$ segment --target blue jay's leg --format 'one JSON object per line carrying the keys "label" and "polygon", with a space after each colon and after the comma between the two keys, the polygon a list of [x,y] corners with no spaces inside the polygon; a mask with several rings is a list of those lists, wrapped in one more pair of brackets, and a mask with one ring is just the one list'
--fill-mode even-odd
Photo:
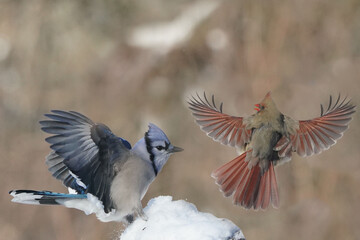
{"label": "blue jay's leg", "polygon": [[144,220],[147,221],[148,219],[148,218],[144,212],[141,206],[137,208],[136,207],[135,214],[140,217]]}

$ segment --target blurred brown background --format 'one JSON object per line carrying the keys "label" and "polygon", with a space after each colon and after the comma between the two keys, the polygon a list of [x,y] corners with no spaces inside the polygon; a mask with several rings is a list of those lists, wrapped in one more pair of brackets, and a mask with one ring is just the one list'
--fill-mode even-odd
{"label": "blurred brown background", "polygon": [[120,224],[99,222],[95,216],[86,216],[81,212],[61,207],[30,206],[11,203],[8,191],[12,189],[44,189],[62,192],[67,190],[47,170],[44,160],[49,151],[49,146],[43,139],[47,136],[40,131],[38,122],[49,109],[75,110],[85,114],[94,120],[105,123],[117,134],[127,139],[133,144],[144,135],[149,121],[158,124],[165,131],[173,143],[184,148],[184,152],[173,156],[150,188],[143,202],[144,206],[150,198],[160,195],[171,195],[176,199],[184,199],[195,204],[199,209],[231,220],[241,228],[248,239],[359,239],[360,233],[360,140],[359,113],[356,113],[348,131],[336,145],[320,155],[304,159],[294,155],[293,162],[276,168],[280,190],[281,208],[264,211],[248,211],[232,205],[231,199],[223,198],[210,175],[212,170],[235,157],[235,150],[212,141],[196,125],[186,105],[187,98],[197,91],[216,95],[216,100],[224,102],[224,112],[236,115],[248,115],[253,113],[253,105],[261,100],[267,91],[271,90],[274,99],[283,113],[298,119],[306,119],[318,116],[320,112],[320,103],[327,104],[329,95],[341,93],[350,96],[356,105],[360,99],[360,0],[325,0],[303,1],[299,0],[189,1],[144,0],[62,1],[1,0],[0,6],[0,239],[115,239],[121,231]]}

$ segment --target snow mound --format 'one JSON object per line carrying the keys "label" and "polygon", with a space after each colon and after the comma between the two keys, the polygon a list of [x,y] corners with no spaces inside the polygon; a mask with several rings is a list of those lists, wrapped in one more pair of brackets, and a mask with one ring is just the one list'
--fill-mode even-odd
{"label": "snow mound", "polygon": [[211,214],[199,212],[194,205],[183,200],[172,201],[172,196],[160,196],[150,200],[144,211],[148,218],[147,222],[138,217],[123,233],[120,237],[120,240],[185,240],[219,240],[224,239],[228,240],[232,239],[236,240],[245,239],[240,229],[233,223],[230,220],[218,218]]}

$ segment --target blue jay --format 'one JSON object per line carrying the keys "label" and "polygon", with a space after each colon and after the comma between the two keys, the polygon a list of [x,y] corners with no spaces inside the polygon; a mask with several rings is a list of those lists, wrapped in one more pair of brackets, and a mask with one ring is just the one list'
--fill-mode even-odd
{"label": "blue jay", "polygon": [[45,114],[49,119],[40,122],[43,131],[53,135],[45,139],[50,145],[52,150],[46,158],[46,163],[53,176],[69,188],[69,194],[46,191],[20,190],[13,190],[9,192],[13,197],[12,201],[27,204],[39,204],[62,205],[69,208],[75,208],[83,211],[87,214],[95,214],[100,221],[106,222],[113,221],[130,223],[138,216],[147,220],[142,208],[141,201],[149,186],[163,167],[172,153],[179,152],[184,149],[172,145],[163,131],[154,124],[149,123],[149,129],[141,139],[131,148],[130,142],[114,135],[108,127],[100,123],[96,123],[78,112],[70,111],[51,110],[52,114]]}

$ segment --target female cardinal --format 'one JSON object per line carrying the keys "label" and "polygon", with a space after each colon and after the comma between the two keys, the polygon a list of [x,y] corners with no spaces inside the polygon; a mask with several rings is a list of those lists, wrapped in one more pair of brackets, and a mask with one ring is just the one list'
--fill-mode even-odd
{"label": "female cardinal", "polygon": [[274,166],[290,160],[293,152],[297,152],[300,156],[304,157],[319,153],[335,144],[337,139],[341,138],[351,120],[351,116],[355,111],[355,106],[346,99],[340,100],[340,94],[333,106],[331,95],[328,108],[325,112],[321,104],[321,116],[311,120],[297,121],[281,113],[277,108],[271,97],[269,92],[259,104],[255,104],[256,113],[248,117],[239,117],[227,115],[222,112],[222,102],[218,109],[215,104],[213,95],[211,104],[208,100],[205,93],[203,99],[198,95],[189,101],[189,107],[201,128],[209,136],[222,144],[240,148],[244,153],[214,171],[212,175],[225,197],[233,195],[233,203],[247,208],[266,209],[270,203],[275,207],[279,207],[279,196]]}

